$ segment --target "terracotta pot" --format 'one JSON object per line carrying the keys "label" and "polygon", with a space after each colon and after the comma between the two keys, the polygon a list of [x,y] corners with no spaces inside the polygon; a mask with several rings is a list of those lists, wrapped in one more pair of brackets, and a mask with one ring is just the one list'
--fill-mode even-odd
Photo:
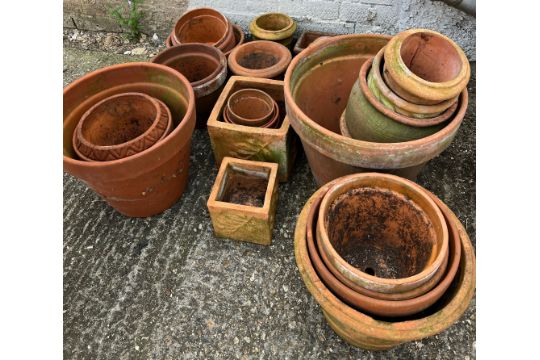
{"label": "terracotta pot", "polygon": [[271,41],[252,41],[235,48],[231,53],[228,59],[229,68],[234,74],[244,76],[263,78],[278,78],[285,72],[292,58],[291,54],[285,46]]}
{"label": "terracotta pot", "polygon": [[385,79],[394,92],[404,99],[417,104],[432,104],[454,98],[464,90],[470,78],[470,65],[462,49],[453,41],[447,37],[435,31],[424,29],[409,29],[398,34],[392,38],[386,47],[384,57],[385,61],[384,72]]}
{"label": "terracotta pot", "polygon": [[362,64],[358,80],[353,86],[347,105],[345,116],[350,134],[354,139],[382,143],[404,142],[424,138],[433,134],[439,131],[445,126],[445,122],[454,115],[458,106],[457,101],[443,113],[436,117],[428,119],[417,119],[398,114],[387,108],[378,101],[370,90],[367,83],[367,74],[370,70],[372,61],[371,59]]}
{"label": "terracotta pot", "polygon": [[73,147],[78,156],[87,161],[103,161],[121,159],[138,153],[152,146],[166,136],[170,132],[172,124],[170,111],[163,102],[142,93],[125,93],[112,96],[101,101],[90,108],[82,117],[73,134]]}
{"label": "terracotta pot", "polygon": [[172,35],[172,41],[174,45],[190,43],[201,43],[210,45],[218,48],[224,52],[228,51],[234,47],[235,41],[232,25],[224,15],[214,9],[208,8],[197,8],[184,13],[176,23]]}
{"label": "terracotta pot", "polygon": [[331,33],[312,31],[304,31],[301,35],[296,42],[294,47],[293,50],[294,54],[296,55],[302,51],[306,48],[317,39],[321,38],[330,37],[336,35]]}
{"label": "terracotta pot", "polygon": [[295,21],[287,15],[282,13],[266,13],[255,18],[249,25],[249,30],[254,40],[266,40],[278,42],[287,47],[292,43],[292,38],[297,26]]}
{"label": "terracotta pot", "polygon": [[274,115],[265,123],[261,125],[240,124],[235,122],[230,119],[229,111],[227,107],[223,110],[223,118],[226,123],[238,125],[251,127],[268,128],[277,128],[279,125],[279,108],[276,103],[275,106],[273,113]]}
{"label": "terracotta pot", "polygon": [[165,43],[166,48],[169,48],[175,45],[173,43],[172,41],[172,33],[166,38]]}
{"label": "terracotta pot", "polygon": [[241,27],[235,24],[233,26],[233,31],[235,39],[235,43],[234,47],[223,53],[227,57],[229,56],[233,49],[241,45],[245,42],[245,35]]}
{"label": "terracotta pot", "polygon": [[320,253],[324,253],[329,262],[327,265],[330,270],[335,270],[358,286],[381,293],[399,293],[415,289],[429,281],[440,268],[448,251],[448,229],[441,211],[420,186],[413,182],[396,176],[376,173],[364,173],[349,177],[337,182],[328,191],[321,203],[317,224],[317,241]]}
{"label": "terracotta pot", "polygon": [[297,223],[295,233],[295,258],[301,276],[308,290],[320,306],[330,327],[341,337],[351,345],[371,350],[380,350],[392,348],[402,343],[418,340],[440,333],[459,320],[468,307],[475,290],[475,258],[472,246],[464,228],[455,215],[443,204],[444,212],[449,214],[451,221],[456,224],[459,232],[462,248],[458,271],[447,291],[443,295],[437,302],[421,313],[402,320],[391,321],[374,318],[349,306],[332,293],[321,279],[315,270],[309,257],[306,239],[306,230],[307,216],[314,199],[327,189],[332,182],[317,191],[307,202],[300,214]]}
{"label": "terracotta pot", "polygon": [[[140,217],[155,215],[165,210],[175,203],[182,194],[187,183],[191,137],[195,124],[195,99],[192,87],[184,76],[170,68],[159,64],[137,62],[115,65],[94,71],[73,82],[64,89],[63,98],[63,157],[64,170],[84,181],[99,194],[113,207],[124,215]],[[90,162],[79,160],[74,152],[72,142],[73,132],[82,116],[93,105],[110,96],[127,92],[141,92],[163,101],[171,111],[174,128],[168,136],[153,146],[132,156],[118,160],[98,162]]]}
{"label": "terracotta pot", "polygon": [[[446,271],[446,261],[448,261],[448,256],[445,257],[444,269],[436,283],[433,284],[430,289],[421,293],[411,294],[411,297],[401,300],[387,300],[375,298],[364,293],[365,289],[360,293],[346,286],[327,268],[318,251],[313,236],[320,202],[324,194],[321,194],[312,204],[308,215],[306,232],[308,252],[313,266],[326,285],[344,301],[350,305],[360,310],[376,315],[386,317],[400,317],[415,314],[426,309],[437,301],[446,291],[453,280],[458,269],[461,252],[461,246],[459,234],[456,226],[451,222],[447,223],[450,230],[450,242],[451,246],[449,250],[451,258],[451,265],[448,271]],[[445,275],[444,280],[439,282],[441,275]],[[377,297],[380,293],[372,293]]]}
{"label": "terracotta pot", "polygon": [[228,112],[228,117],[233,123],[250,126],[261,126],[267,124],[274,116],[277,105],[273,99],[265,92],[257,89],[242,89],[232,94],[228,99],[226,109]]}
{"label": "terracotta pot", "polygon": [[227,77],[227,60],[224,54],[218,48],[203,44],[182,44],[164,50],[155,56],[152,60],[153,63],[163,64],[172,68],[184,75],[190,82],[193,88],[196,98],[197,128],[204,128],[214,105],[222,90]]}
{"label": "terracotta pot", "polygon": [[[373,60],[372,66],[368,74],[367,82],[369,88],[374,96],[386,107],[390,110],[405,116],[421,119],[436,117],[452,106],[458,99],[458,97],[453,98],[434,105],[420,105],[409,102],[403,99],[393,92],[385,83],[382,75],[382,71],[384,63],[384,53],[385,47],[379,51]],[[448,118],[441,121],[445,121],[454,113],[446,111]]]}
{"label": "terracotta pot", "polygon": [[353,139],[340,135],[339,119],[345,109],[353,84],[357,80],[360,68],[366,60],[373,57],[388,41],[389,36],[353,34],[324,39],[310,46],[292,60],[285,75],[284,90],[288,116],[295,131],[300,136],[312,172],[319,186],[340,176],[365,171],[379,171],[393,173],[413,180],[427,161],[438,155],[448,147],[456,134],[467,108],[468,98],[465,89],[459,102],[457,113],[447,125],[436,133],[422,139],[398,143],[375,143]]}

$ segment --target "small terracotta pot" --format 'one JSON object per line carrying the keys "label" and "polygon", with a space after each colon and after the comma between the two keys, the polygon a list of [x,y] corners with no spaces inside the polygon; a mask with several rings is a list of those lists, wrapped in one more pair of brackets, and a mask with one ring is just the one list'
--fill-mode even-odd
{"label": "small terracotta pot", "polygon": [[274,100],[265,92],[257,89],[242,89],[232,94],[227,101],[227,105],[228,117],[233,123],[250,126],[259,126],[267,124],[274,116],[277,106]]}
{"label": "small terracotta pot", "polygon": [[420,186],[411,181],[392,175],[373,173],[356,174],[336,183],[328,192],[322,201],[317,222],[317,241],[319,250],[330,261],[327,265],[330,270],[334,269],[355,284],[366,289],[383,293],[400,293],[415,289],[429,281],[436,274],[448,253],[448,229],[441,211]]}
{"label": "small terracotta pot", "polygon": [[214,9],[208,8],[197,8],[184,13],[176,23],[172,35],[172,43],[175,45],[190,43],[201,43],[216,47],[224,52],[228,51],[234,47],[235,40],[232,25],[224,15]]}
{"label": "small terracotta pot", "polygon": [[295,21],[287,15],[282,13],[266,13],[255,18],[249,25],[249,30],[254,40],[266,40],[278,42],[287,47],[292,43],[292,38],[297,26]]}
{"label": "small terracotta pot", "polygon": [[380,350],[389,349],[403,343],[422,339],[440,333],[455,323],[467,309],[475,291],[475,259],[473,247],[463,226],[452,212],[443,204],[444,212],[449,214],[450,220],[458,227],[461,243],[461,255],[458,271],[453,281],[439,301],[421,313],[406,319],[390,321],[375,318],[353,308],[342,301],[327,287],[315,270],[309,256],[306,238],[307,216],[314,199],[331,186],[331,183],[322,187],[307,201],[298,218],[295,231],[295,257],[299,272],[309,292],[320,306],[329,325],[338,335],[351,345],[370,350]]}
{"label": "small terracotta pot", "polygon": [[462,49],[453,41],[447,37],[435,31],[424,29],[409,29],[398,34],[389,41],[384,54],[385,63],[384,70],[384,76],[389,87],[402,98],[417,104],[432,104],[455,98],[461,93],[468,83],[470,76],[470,65]]}
{"label": "small terracotta pot", "polygon": [[204,128],[214,105],[221,92],[227,77],[227,60],[224,54],[218,48],[203,44],[182,44],[164,50],[154,57],[150,62],[166,65],[176,70],[186,77],[190,82],[195,93],[196,99],[197,128]]}
{"label": "small terracotta pot", "polygon": [[[390,110],[405,116],[421,119],[432,118],[438,116],[457,102],[458,97],[453,98],[434,105],[420,105],[409,102],[401,98],[388,87],[384,81],[382,74],[382,70],[384,63],[384,53],[385,47],[379,51],[373,60],[372,66],[368,74],[367,82],[369,88],[374,96],[386,107]],[[446,112],[448,119],[454,113]],[[443,117],[444,121],[448,120]]]}
{"label": "small terracotta pot", "polygon": [[125,93],[112,96],[101,101],[90,108],[82,117],[73,135],[73,144],[75,152],[83,159],[90,161],[109,161],[127,157],[145,150],[164,138],[170,132],[172,124],[170,111],[164,103],[145,94],[139,93]]}
{"label": "small terracotta pot", "polygon": [[231,52],[228,61],[230,70],[236,75],[263,78],[277,78],[283,75],[292,58],[291,54],[287,48],[281,44],[270,41],[252,41],[237,47]]}
{"label": "small terracotta pot", "polygon": [[245,35],[241,27],[235,24],[233,26],[233,31],[235,39],[235,43],[234,47],[223,53],[227,57],[229,56],[233,49],[241,45],[245,42]]}
{"label": "small terracotta pot", "polygon": [[427,119],[417,119],[405,116],[394,112],[386,107],[380,102],[375,97],[369,88],[367,82],[367,73],[371,70],[372,58],[362,65],[357,83],[354,84],[348,101],[345,115],[349,132],[354,139],[382,143],[402,142],[420,139],[431,135],[439,131],[445,126],[444,122],[451,118],[455,113],[458,105],[457,101],[444,112],[436,117]]}
{"label": "small terracotta pot", "polygon": [[[346,286],[330,272],[321,258],[322,254],[318,252],[313,235],[320,202],[325,193],[321,193],[314,201],[311,206],[307,220],[307,229],[306,231],[308,252],[314,268],[327,286],[338,295],[339,298],[354,307],[372,314],[385,317],[399,317],[416,314],[432,305],[443,295],[450,285],[454,278],[458,269],[461,255],[461,246],[459,234],[457,226],[450,221],[447,214],[444,215],[450,230],[450,249],[451,265],[446,272],[446,263],[439,279],[428,290],[405,299],[401,300],[382,300],[366,294],[357,292]],[[440,283],[439,281],[443,274],[444,278]],[[448,262],[448,254],[444,260]],[[373,293],[378,296],[378,293]]]}
{"label": "small terracotta pot", "polygon": [[[64,89],[63,100],[63,158],[64,170],[84,181],[113,207],[124,215],[139,217],[151,216],[166,210],[180,198],[187,184],[189,164],[191,137],[195,124],[195,96],[189,81],[182,75],[169,67],[159,64],[136,62],[116,65],[94,71],[73,82]],[[173,126],[171,133],[153,146],[134,155],[119,160],[95,162],[81,161],[73,150],[73,133],[83,114],[95,104],[112,95],[130,92],[143,93],[163,101],[171,111]]]}
{"label": "small terracotta pot", "polygon": [[295,55],[296,55],[302,51],[306,48],[316,40],[322,37],[330,37],[336,35],[331,33],[312,31],[304,31],[298,39],[295,44],[293,51]]}

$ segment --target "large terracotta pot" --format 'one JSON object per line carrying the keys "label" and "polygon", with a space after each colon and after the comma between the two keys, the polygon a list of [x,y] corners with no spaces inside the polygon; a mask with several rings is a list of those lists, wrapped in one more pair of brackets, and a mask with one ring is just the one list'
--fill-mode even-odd
{"label": "large terracotta pot", "polygon": [[287,15],[282,13],[266,13],[255,18],[249,25],[249,30],[254,40],[266,40],[278,42],[287,47],[291,45],[293,36],[297,26],[295,21]]}
{"label": "large terracotta pot", "polygon": [[[374,58],[371,69],[368,73],[368,86],[374,96],[387,108],[397,113],[410,117],[421,119],[432,118],[437,116],[444,112],[459,100],[457,97],[432,105],[420,105],[412,103],[400,97],[391,90],[386,84],[383,78],[382,74],[384,63],[384,53],[385,47],[380,50]],[[441,121],[446,121],[454,112],[448,112],[448,117]]]}
{"label": "large terracotta pot", "polygon": [[171,38],[173,44],[176,45],[191,43],[201,43],[210,45],[218,48],[224,52],[226,52],[233,48],[235,44],[235,39],[232,25],[228,19],[222,14],[216,10],[209,8],[197,8],[184,13],[176,23]]}
{"label": "large terracotta pot", "polygon": [[166,65],[176,70],[186,77],[190,82],[193,88],[196,98],[197,128],[205,128],[208,118],[224,86],[227,75],[227,59],[221,50],[205,44],[182,44],[164,50],[155,56],[151,62]]}
{"label": "large terracotta pot", "polygon": [[284,46],[278,43],[262,40],[249,42],[235,48],[229,56],[228,63],[231,71],[236,75],[270,79],[282,77],[288,66],[292,58],[290,51]]}
{"label": "large terracotta pot", "polygon": [[458,106],[457,102],[440,115],[436,117],[427,119],[418,119],[402,115],[394,112],[386,107],[380,102],[375,97],[369,88],[367,82],[367,74],[371,68],[372,60],[370,59],[363,64],[361,68],[358,80],[353,86],[347,105],[345,116],[350,134],[354,139],[380,143],[386,143],[403,142],[425,138],[441,130],[446,124],[445,122],[455,114]]}
{"label": "large terracotta pot", "polygon": [[[195,98],[193,90],[188,80],[178,72],[164,65],[149,63],[129,63],[111,66],[94,71],[73,82],[64,89],[63,98],[63,158],[64,170],[84,181],[113,207],[124,215],[139,217],[155,215],[165,210],[175,203],[182,194],[187,184],[191,138],[195,123]],[[96,103],[109,96],[127,92],[138,92],[147,94],[164,102],[171,111],[174,128],[168,136],[153,146],[132,156],[118,160],[98,162],[81,161],[74,152],[72,142],[73,132],[84,113]]]}
{"label": "large terracotta pot", "polygon": [[462,49],[453,41],[447,37],[435,31],[424,29],[409,29],[398,34],[392,38],[386,47],[384,57],[385,61],[384,74],[387,83],[400,97],[417,104],[432,104],[454,98],[460,94],[466,86],[470,78],[470,65]]}
{"label": "large terracotta pot", "polygon": [[338,298],[325,284],[317,273],[312,264],[309,255],[306,238],[307,217],[314,200],[330,187],[331,183],[320,189],[309,199],[299,215],[295,232],[295,258],[301,276],[308,290],[320,306],[329,325],[336,333],[351,345],[371,350],[380,350],[392,348],[402,343],[418,340],[440,333],[455,323],[467,309],[474,293],[475,287],[475,258],[473,248],[466,231],[453,212],[442,203],[443,212],[447,213],[450,221],[454,222],[458,229],[461,243],[461,255],[457,273],[447,290],[437,302],[421,313],[402,320],[386,320],[375,318],[353,308]]}
{"label": "large terracotta pot", "polygon": [[351,139],[340,134],[339,119],[345,109],[349,95],[363,63],[374,56],[389,40],[390,36],[354,34],[320,39],[294,58],[288,68],[285,77],[284,88],[287,113],[293,127],[301,139],[312,172],[319,186],[341,176],[358,172],[374,170],[391,173],[414,180],[418,173],[427,161],[438,155],[448,147],[455,136],[463,118],[467,104],[467,92],[463,93],[457,114],[446,126],[436,133],[422,139],[397,143],[377,143]]}

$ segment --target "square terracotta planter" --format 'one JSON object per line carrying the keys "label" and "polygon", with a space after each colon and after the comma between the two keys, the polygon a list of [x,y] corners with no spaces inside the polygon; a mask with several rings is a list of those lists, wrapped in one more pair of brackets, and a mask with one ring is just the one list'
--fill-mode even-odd
{"label": "square terracotta planter", "polygon": [[320,37],[325,36],[335,36],[335,34],[331,33],[322,32],[314,31],[304,31],[298,39],[295,44],[293,51],[295,55],[296,55],[302,51],[306,48],[314,41]]}
{"label": "square terracotta planter", "polygon": [[[278,180],[284,182],[288,180],[297,151],[298,142],[295,134],[286,115],[283,86],[283,81],[237,76],[232,76],[225,86],[212,111],[207,124],[212,147],[217,165],[220,165],[224,157],[228,156],[241,159],[246,159],[258,161],[273,162],[278,164]],[[230,95],[236,91],[244,88],[253,88],[262,90],[268,93],[279,104],[281,126],[275,129],[259,128],[227,123],[223,121],[223,110]]]}
{"label": "square terracotta planter", "polygon": [[270,245],[271,241],[278,196],[278,184],[277,179],[278,165],[274,163],[261,162],[224,157],[207,203],[214,230],[214,236],[250,242],[263,245]]}

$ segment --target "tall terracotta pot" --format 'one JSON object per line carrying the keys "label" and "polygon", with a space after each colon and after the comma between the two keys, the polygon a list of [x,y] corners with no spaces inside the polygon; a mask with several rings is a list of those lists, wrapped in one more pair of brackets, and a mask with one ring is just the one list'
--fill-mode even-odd
{"label": "tall terracotta pot", "polygon": [[339,119],[345,109],[349,95],[363,63],[374,56],[389,40],[390,36],[378,35],[353,34],[323,39],[314,43],[292,60],[285,75],[284,88],[287,113],[293,127],[301,139],[311,169],[319,186],[340,176],[365,171],[387,172],[411,179],[415,179],[418,173],[427,161],[438,155],[448,147],[455,136],[465,113],[468,98],[465,92],[458,110],[453,120],[438,132],[422,139],[404,142],[384,144],[352,139],[340,134]]}
{"label": "tall terracotta pot", "polygon": [[227,77],[227,60],[224,54],[217,48],[204,44],[183,44],[166,49],[155,56],[152,60],[153,63],[162,64],[171,67],[186,77],[190,82],[196,97],[197,128],[205,128],[209,115],[223,88]]}
{"label": "tall terracotta pot", "polygon": [[[195,123],[195,95],[189,82],[183,75],[164,65],[148,63],[129,63],[110,66],[94,71],[73,82],[64,89],[63,98],[63,158],[64,170],[84,181],[113,207],[125,216],[142,217],[155,215],[169,208],[180,198],[187,184],[191,138]],[[134,155],[119,160],[96,162],[81,161],[75,154],[72,142],[73,132],[81,117],[87,110],[102,99],[118,93],[138,92],[147,94],[164,102],[170,109],[174,126],[172,132],[162,140],[151,147]]]}

